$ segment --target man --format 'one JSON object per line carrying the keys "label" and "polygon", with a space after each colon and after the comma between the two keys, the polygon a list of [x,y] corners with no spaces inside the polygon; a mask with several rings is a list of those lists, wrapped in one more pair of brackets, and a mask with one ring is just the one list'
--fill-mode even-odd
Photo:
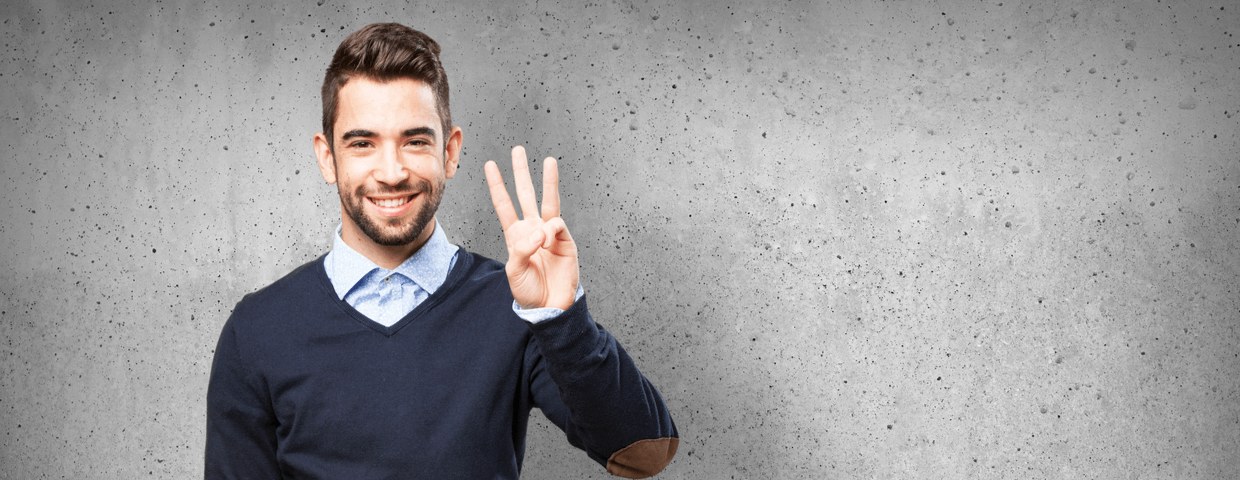
{"label": "man", "polygon": [[506,266],[450,245],[435,216],[447,180],[456,173],[464,135],[450,119],[447,79],[438,59],[439,46],[424,34],[397,24],[374,24],[347,37],[336,51],[323,84],[323,131],[313,138],[323,179],[338,186],[342,214],[332,250],[239,302],[223,329],[216,350],[208,392],[206,471],[207,478],[518,478],[521,467],[528,414],[535,406],[566,433],[568,440],[617,476],[639,479],[659,472],[674,456],[679,436],[660,396],[610,334],[592,321],[578,279],[577,248],[559,212],[558,175],[554,158],[545,162],[542,208],[539,212],[523,148],[511,151],[520,219],[493,161],[484,170],[510,255]]}

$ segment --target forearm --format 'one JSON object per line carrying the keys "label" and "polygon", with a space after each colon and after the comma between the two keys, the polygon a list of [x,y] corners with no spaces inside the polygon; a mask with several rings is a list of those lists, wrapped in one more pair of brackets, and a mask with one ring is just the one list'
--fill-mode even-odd
{"label": "forearm", "polygon": [[578,434],[593,458],[606,463],[609,472],[633,478],[640,478],[658,473],[671,459],[678,443],[678,434],[666,406],[657,390],[640,372],[632,360],[612,335],[594,322],[590,316],[584,298],[580,299],[560,316],[531,326],[546,364],[546,370],[558,387],[560,399],[568,410],[570,437]]}

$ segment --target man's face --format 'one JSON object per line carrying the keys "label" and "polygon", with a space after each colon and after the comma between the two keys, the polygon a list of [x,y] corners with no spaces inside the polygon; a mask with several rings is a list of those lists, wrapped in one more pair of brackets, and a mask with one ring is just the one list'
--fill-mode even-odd
{"label": "man's face", "polygon": [[374,244],[390,246],[424,243],[433,231],[430,226],[443,194],[446,180],[455,174],[462,136],[458,127],[450,132],[439,132],[442,124],[436,111],[433,90],[424,83],[403,78],[383,83],[365,77],[353,77],[340,89],[334,131],[334,150],[327,148],[325,136],[317,135],[315,142],[321,171],[328,182],[337,184],[342,206],[343,234],[362,232]]}

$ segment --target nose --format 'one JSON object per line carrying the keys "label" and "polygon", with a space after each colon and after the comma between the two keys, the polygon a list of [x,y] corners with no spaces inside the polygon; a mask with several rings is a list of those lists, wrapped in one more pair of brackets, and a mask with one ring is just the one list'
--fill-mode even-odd
{"label": "nose", "polygon": [[378,159],[379,163],[375,168],[373,174],[375,178],[378,182],[390,185],[397,185],[407,180],[410,174],[403,163],[398,146],[393,145],[382,149]]}

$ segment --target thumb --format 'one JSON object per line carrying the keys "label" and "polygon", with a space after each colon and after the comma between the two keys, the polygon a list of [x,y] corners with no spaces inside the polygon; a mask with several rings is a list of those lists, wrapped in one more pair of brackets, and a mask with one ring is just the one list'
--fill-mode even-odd
{"label": "thumb", "polygon": [[509,267],[515,269],[516,272],[520,272],[528,268],[530,257],[541,247],[545,240],[545,234],[540,230],[536,230],[527,237],[516,242],[512,249],[509,261]]}

